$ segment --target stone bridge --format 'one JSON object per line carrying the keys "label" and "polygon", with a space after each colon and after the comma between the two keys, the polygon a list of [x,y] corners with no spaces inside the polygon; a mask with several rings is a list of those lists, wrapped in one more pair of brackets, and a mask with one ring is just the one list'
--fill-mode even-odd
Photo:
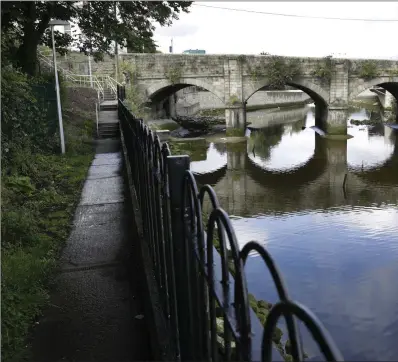
{"label": "stone bridge", "polygon": [[[259,164],[254,156],[247,152],[247,143],[223,145],[226,156],[226,161],[224,166],[211,173],[197,175],[198,182],[202,184],[208,183],[213,185],[221,205],[229,214],[244,217],[248,217],[260,214],[281,214],[314,210],[349,205],[358,205],[369,206],[373,204],[390,203],[395,204],[398,200],[398,137],[395,137],[395,143],[394,152],[384,163],[376,168],[364,170],[351,168],[347,163],[347,140],[327,140],[314,133],[315,141],[315,147],[313,155],[305,163],[294,169],[282,172],[274,170],[268,170]],[[343,188],[344,178],[347,173],[346,187]],[[204,205],[204,210],[211,205]]]}
{"label": "stone bridge", "polygon": [[[199,86],[211,92],[225,104],[226,124],[230,134],[242,134],[245,127],[246,114],[245,105],[253,94],[272,85],[272,80],[268,76],[276,65],[274,56],[220,55],[158,54],[125,54],[120,56],[121,60],[132,64],[135,70],[134,77],[139,89],[145,100],[155,106],[169,97],[177,91],[188,86]],[[317,126],[327,133],[333,135],[347,135],[347,125],[346,127],[348,104],[365,90],[377,86],[386,89],[398,100],[398,61],[384,60],[372,60],[281,57],[283,65],[279,66],[280,74],[290,73],[291,77],[284,84],[304,91],[313,99],[316,107]],[[320,69],[326,69],[329,75],[322,78]],[[289,70],[288,64],[294,64],[295,71]]]}

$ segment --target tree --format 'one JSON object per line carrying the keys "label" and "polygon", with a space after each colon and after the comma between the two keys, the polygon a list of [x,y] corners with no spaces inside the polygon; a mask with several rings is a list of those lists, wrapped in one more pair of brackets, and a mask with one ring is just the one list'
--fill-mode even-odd
{"label": "tree", "polygon": [[[156,51],[156,45],[153,40],[154,23],[157,22],[161,26],[169,26],[178,16],[181,11],[187,12],[192,2],[188,1],[100,1],[89,1],[85,2],[69,1],[16,1],[12,2],[1,2],[1,24],[2,36],[7,36],[14,39],[15,52],[9,52],[16,55],[12,61],[30,75],[34,75],[37,68],[37,47],[42,44],[52,46],[49,25],[50,19],[57,19],[76,22],[83,35],[74,40],[70,35],[55,32],[57,51],[62,54],[66,52],[66,47],[73,44],[86,54],[92,54],[95,59],[100,59],[104,53],[110,53],[112,45],[114,41],[123,46],[129,45],[134,51],[145,50]],[[117,16],[114,15],[117,8]]]}

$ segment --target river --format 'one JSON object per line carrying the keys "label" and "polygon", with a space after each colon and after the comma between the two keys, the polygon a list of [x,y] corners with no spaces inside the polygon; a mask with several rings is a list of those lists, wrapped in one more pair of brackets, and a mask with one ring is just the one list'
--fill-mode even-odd
{"label": "river", "polygon": [[[248,112],[248,121],[258,129],[247,132],[248,141],[240,144],[225,144],[225,138],[209,137],[206,143],[189,144],[192,157],[191,170],[198,174],[200,183],[209,183],[214,187],[222,206],[230,215],[241,248],[249,240],[256,240],[268,249],[276,261],[284,277],[292,298],[309,307],[319,318],[335,340],[346,360],[396,360],[398,352],[398,134],[387,126],[350,126],[348,133],[354,137],[346,141],[325,141],[311,127],[315,125],[314,109],[309,106],[297,109]],[[277,300],[276,290],[262,261],[254,255],[249,259],[246,270],[249,290],[258,298],[273,302]],[[314,359],[319,358],[319,351],[302,327],[305,351]],[[349,119],[367,119],[378,115],[363,108],[353,109]]]}

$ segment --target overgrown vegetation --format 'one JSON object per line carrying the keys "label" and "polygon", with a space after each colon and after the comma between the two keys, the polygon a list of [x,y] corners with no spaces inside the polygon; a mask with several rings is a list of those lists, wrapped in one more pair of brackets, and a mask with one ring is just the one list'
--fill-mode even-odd
{"label": "overgrown vegetation", "polygon": [[167,68],[165,68],[164,72],[164,76],[173,84],[177,84],[181,78],[182,76],[182,70],[184,65],[181,63],[177,63],[179,64],[174,64],[171,66]]}
{"label": "overgrown vegetation", "polygon": [[359,68],[359,77],[364,79],[367,80],[377,77],[379,73],[378,72],[377,65],[376,61],[372,60],[366,60],[362,62]]}
{"label": "overgrown vegetation", "polygon": [[[125,102],[129,109],[136,117],[145,119],[147,116],[147,110],[144,103],[145,103],[143,98],[136,85],[136,80],[138,76],[137,70],[132,63],[126,61],[122,61],[119,65],[120,72],[118,81],[125,84],[126,97]],[[128,79],[128,83],[125,83],[123,73],[127,75]]]}
{"label": "overgrown vegetation", "polygon": [[313,72],[314,76],[326,81],[329,82],[331,81],[332,73],[332,64],[331,57],[325,57],[322,61],[317,63]]}
{"label": "overgrown vegetation", "polygon": [[294,77],[300,74],[300,60],[293,58],[288,59],[284,57],[272,55],[273,56],[267,56],[265,61],[261,64],[249,69],[250,75],[253,81],[257,81],[261,77],[265,77],[268,81],[268,89],[283,89],[287,83],[291,82]]}
{"label": "overgrown vegetation", "polygon": [[229,105],[236,105],[240,103],[238,96],[236,94],[232,94],[234,95],[231,95],[227,103]]}
{"label": "overgrown vegetation", "polygon": [[[93,156],[92,138],[94,125],[93,112],[84,113],[77,107],[69,108],[67,90],[63,90],[64,126],[67,153],[63,157],[59,151],[59,140],[56,110],[51,99],[55,101],[53,77],[30,78],[8,65],[2,68],[2,128],[1,132],[2,170],[2,226],[1,230],[2,248],[2,306],[2,360],[7,361],[23,360],[27,356],[26,341],[27,333],[49,298],[49,284],[56,265],[58,251],[67,237],[71,220],[88,168]],[[97,95],[93,92],[93,106]]]}

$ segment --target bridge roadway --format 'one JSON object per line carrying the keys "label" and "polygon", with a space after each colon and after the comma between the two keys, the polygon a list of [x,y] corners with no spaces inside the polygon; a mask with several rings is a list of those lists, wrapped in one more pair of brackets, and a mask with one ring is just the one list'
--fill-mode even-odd
{"label": "bridge roadway", "polygon": [[[260,90],[267,89],[271,82],[267,77],[267,70],[274,65],[272,56],[222,55],[153,54],[123,54],[122,60],[132,64],[135,70],[135,81],[142,96],[153,108],[179,90],[189,86],[196,86],[201,87],[213,93],[225,106],[227,128],[237,130],[243,134],[245,126],[245,105],[253,94]],[[393,98],[398,99],[398,61],[386,60],[373,60],[375,76],[366,78],[362,75],[365,68],[369,64],[369,60],[351,59],[339,59],[283,57],[287,62],[293,61],[298,65],[298,70],[286,84],[307,93],[315,102],[317,126],[332,135],[347,135],[347,121],[348,104],[364,91],[376,86],[382,87],[392,94]],[[329,67],[331,71],[330,79],[322,78],[315,76],[321,67]]]}
{"label": "bridge roadway", "polygon": [[[335,207],[345,205],[367,205],[398,202],[398,137],[395,137],[395,148],[390,158],[376,168],[364,170],[350,168],[347,163],[347,141],[337,141],[327,140],[314,133],[316,142],[313,156],[303,164],[294,169],[283,172],[268,170],[260,165],[251,152],[253,146],[246,143],[220,146],[225,148],[227,160],[223,167],[211,173],[197,175],[198,182],[202,184],[208,183],[213,185],[222,206],[229,214],[246,217],[261,214],[276,214],[307,211]],[[347,173],[347,177],[345,191],[343,188],[344,178]],[[205,203],[204,207],[205,211],[209,205]]]}

